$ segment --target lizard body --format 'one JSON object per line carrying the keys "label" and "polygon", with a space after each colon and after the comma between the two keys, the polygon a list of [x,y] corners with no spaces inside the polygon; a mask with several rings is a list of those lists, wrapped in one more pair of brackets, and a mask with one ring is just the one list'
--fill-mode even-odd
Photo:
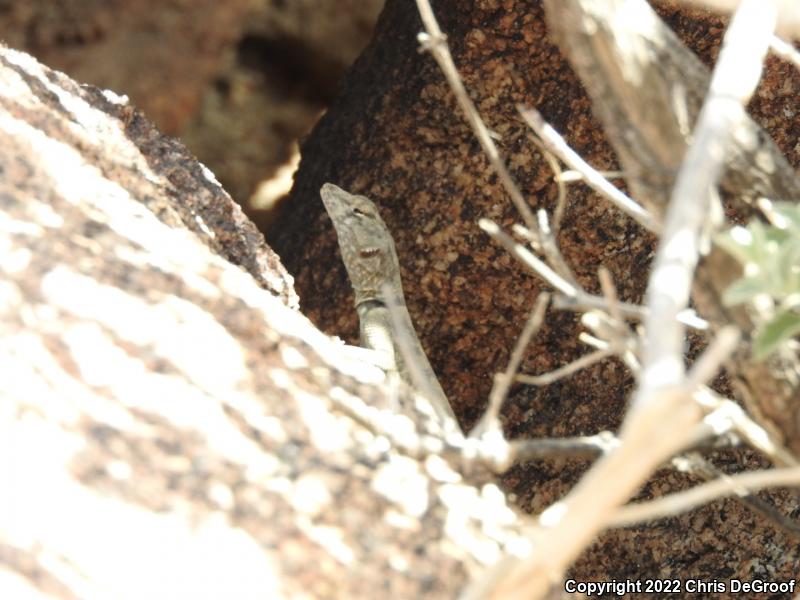
{"label": "lizard body", "polygon": [[[336,230],[343,260],[355,294],[355,305],[359,318],[361,345],[378,351],[386,362],[384,366],[397,371],[401,378],[428,398],[437,414],[443,422],[457,422],[451,407],[419,342],[405,303],[398,260],[393,239],[373,202],[363,196],[351,194],[327,182],[321,189],[322,200]],[[402,330],[401,334],[408,341],[422,376],[424,389],[415,386],[401,353],[393,327],[392,316]],[[389,306],[394,307],[395,315],[390,314]]]}

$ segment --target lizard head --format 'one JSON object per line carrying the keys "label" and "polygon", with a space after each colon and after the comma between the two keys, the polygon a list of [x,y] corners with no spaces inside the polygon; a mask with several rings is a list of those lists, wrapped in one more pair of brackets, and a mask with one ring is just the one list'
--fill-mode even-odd
{"label": "lizard head", "polygon": [[399,279],[399,267],[392,237],[373,202],[363,196],[351,194],[332,184],[326,183],[321,189],[322,200],[336,230],[342,257],[355,293],[357,305],[364,301],[381,299],[381,286]]}

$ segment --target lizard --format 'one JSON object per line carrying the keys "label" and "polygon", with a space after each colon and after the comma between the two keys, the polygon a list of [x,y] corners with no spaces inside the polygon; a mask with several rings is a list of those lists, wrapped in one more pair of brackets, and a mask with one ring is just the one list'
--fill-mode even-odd
{"label": "lizard", "polygon": [[[356,309],[359,319],[360,342],[362,346],[379,352],[385,361],[384,369],[397,372],[400,378],[428,400],[443,424],[457,424],[457,419],[419,341],[406,306],[401,280],[399,263],[393,238],[374,203],[365,196],[352,194],[331,183],[325,183],[320,190],[322,201],[336,231],[343,261],[354,292]],[[403,329],[398,333],[406,340],[422,380],[416,385],[402,356],[395,327]]]}

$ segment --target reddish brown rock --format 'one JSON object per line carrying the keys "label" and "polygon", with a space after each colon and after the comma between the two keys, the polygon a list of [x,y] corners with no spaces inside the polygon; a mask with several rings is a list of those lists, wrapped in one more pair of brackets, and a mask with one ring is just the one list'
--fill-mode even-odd
{"label": "reddish brown rock", "polygon": [[[510,350],[542,285],[477,230],[477,218],[490,217],[506,227],[519,219],[496,179],[431,57],[417,51],[416,33],[422,28],[412,3],[389,0],[378,24],[374,40],[349,73],[342,93],[306,142],[290,205],[270,233],[271,242],[296,278],[302,308],[323,330],[355,340],[356,321],[349,284],[337,253],[335,236],[318,197],[319,187],[327,180],[376,200],[397,242],[409,308],[423,343],[464,427],[472,426],[484,408],[493,373],[505,367]],[[500,136],[499,148],[524,194],[534,208],[553,209],[556,197],[552,175],[516,112],[516,104],[533,105],[598,170],[617,166],[578,80],[547,35],[540,2],[441,0],[434,5],[467,88],[489,127]],[[609,534],[581,559],[574,572],[584,578],[637,577],[749,577],[766,573],[775,578],[789,578],[800,559],[796,545],[770,524],[729,501],[710,504],[689,518]],[[575,435],[617,428],[634,380],[621,364],[612,359],[543,389],[516,387],[504,410],[507,431],[514,436]],[[580,283],[596,294],[598,267],[609,267],[622,299],[641,302],[653,248],[653,238],[580,185],[569,188],[569,203],[557,241]],[[796,120],[785,119],[800,78],[793,68],[770,59],[765,80],[750,108],[756,121],[767,127],[793,165],[800,164]],[[539,461],[512,471],[503,479],[525,509],[541,510],[569,490],[587,464],[570,461]],[[523,360],[523,372],[542,373],[570,362],[587,351],[576,339],[581,328],[574,314],[553,311]],[[660,12],[708,65],[717,51],[723,21],[702,11],[683,13],[665,3]],[[672,474],[655,478],[641,496],[679,489],[690,480]],[[716,458],[735,469],[755,461],[748,453],[730,452]],[[769,494],[785,514],[796,513],[794,501],[786,495]],[[708,525],[703,537],[691,534],[690,524],[699,518]],[[744,563],[755,555],[759,566],[754,573]],[[711,532],[726,529],[725,544]],[[737,521],[751,523],[753,528],[730,526]]]}
{"label": "reddish brown rock", "polygon": [[[179,143],[164,137],[120,97],[78,83],[19,52],[0,46],[0,371],[0,436],[3,455],[0,472],[0,598],[214,597],[261,598],[453,598],[521,533],[501,494],[463,479],[443,461],[401,452],[351,416],[353,411],[409,405],[407,389],[388,389],[384,372],[351,356],[298,312],[290,278],[261,237],[205,169]],[[413,412],[401,424],[422,426],[425,418]]]}

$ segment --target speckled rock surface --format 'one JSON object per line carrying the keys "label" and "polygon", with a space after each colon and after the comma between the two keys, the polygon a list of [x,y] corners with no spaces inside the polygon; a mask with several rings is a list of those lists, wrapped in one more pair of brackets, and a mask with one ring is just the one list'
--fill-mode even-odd
{"label": "speckled rock surface", "polygon": [[[292,280],[275,252],[265,244],[263,235],[245,215],[241,208],[220,186],[210,171],[197,162],[182,143],[161,134],[141,112],[130,106],[109,105],[110,113],[124,121],[126,135],[137,145],[150,167],[169,182],[168,194],[171,200],[169,206],[154,204],[146,195],[143,202],[158,214],[166,212],[177,213],[183,226],[194,232],[217,254],[248,271],[261,285],[282,299],[287,306],[297,308],[297,299]],[[97,90],[87,89],[87,93],[99,97]]]}
{"label": "speckled rock surface", "polygon": [[350,415],[383,409],[381,432],[424,430],[426,419],[419,411],[403,418],[387,412],[414,403],[407,389],[390,388],[382,370],[353,356],[292,307],[291,283],[277,262],[272,275],[239,269],[213,242],[231,246],[264,241],[248,239],[230,199],[178,143],[161,137],[154,127],[118,97],[84,86],[16,51],[0,46],[0,352],[0,489],[0,598],[149,598],[318,598],[327,600],[361,598],[453,598],[509,546],[522,543],[520,525],[496,486],[463,478],[441,458],[403,453]]}
{"label": "speckled rock surface", "polygon": [[[28,118],[43,129],[48,128],[81,148],[94,167],[108,176],[118,178],[117,184],[153,212],[167,225],[190,230],[216,254],[247,271],[257,282],[291,308],[297,308],[297,299],[292,280],[275,253],[265,245],[263,236],[244,215],[241,209],[220,186],[211,173],[200,165],[181,143],[162,134],[134,107],[123,98],[90,86],[80,86],[62,74],[47,70],[46,76],[68,89],[77,99],[59,97],[24,70],[34,62],[29,56],[4,48],[3,65],[7,72],[15,73],[46,102],[76,110],[79,118],[89,119],[90,110],[101,110],[112,125],[105,125],[100,134],[108,137],[102,141],[117,150],[116,154],[110,152],[97,140],[85,141],[72,134],[58,121],[50,122],[38,114],[11,107],[18,118]],[[120,137],[137,150],[134,158],[122,151]]]}
{"label": "speckled rock surface", "polygon": [[[487,216],[507,227],[518,219],[462,117],[440,72],[430,57],[417,52],[416,33],[422,28],[411,3],[390,0],[377,26],[375,38],[348,75],[344,90],[303,146],[303,158],[289,206],[269,235],[270,242],[296,277],[302,310],[326,331],[356,340],[357,324],[349,284],[339,258],[333,229],[323,210],[317,190],[326,180],[374,199],[396,239],[410,313],[443,386],[465,426],[473,424],[483,409],[493,373],[505,367],[513,344],[542,285],[477,230],[477,218]],[[531,142],[514,106],[533,105],[595,168],[612,169],[616,165],[578,81],[547,37],[540,3],[493,0],[470,2],[442,0],[434,5],[468,90],[490,128],[501,136],[500,149],[531,206],[552,211],[557,194],[550,170]],[[574,571],[585,578],[727,576],[789,578],[800,563],[798,546],[766,522],[728,501],[711,504],[686,518],[608,534],[583,556]],[[503,412],[510,435],[575,435],[617,428],[633,381],[628,371],[613,359],[543,389],[516,387]],[[569,187],[569,206],[557,241],[581,284],[597,293],[597,268],[603,264],[610,270],[622,299],[641,301],[653,247],[652,237],[579,185]],[[791,67],[770,58],[765,81],[749,108],[795,165],[800,163],[797,119],[790,119],[800,78]],[[565,493],[588,465],[578,461],[540,461],[515,469],[503,479],[525,509],[540,510]],[[550,312],[545,326],[526,354],[522,371],[539,374],[567,363],[586,352],[576,339],[581,327],[572,313]],[[717,52],[723,22],[700,11],[685,14],[665,2],[660,13],[709,65]],[[658,495],[688,485],[690,478],[669,473],[654,478],[641,496]],[[734,470],[759,461],[748,453],[728,452],[714,458]],[[785,514],[798,514],[796,502],[786,495],[770,494]]]}

